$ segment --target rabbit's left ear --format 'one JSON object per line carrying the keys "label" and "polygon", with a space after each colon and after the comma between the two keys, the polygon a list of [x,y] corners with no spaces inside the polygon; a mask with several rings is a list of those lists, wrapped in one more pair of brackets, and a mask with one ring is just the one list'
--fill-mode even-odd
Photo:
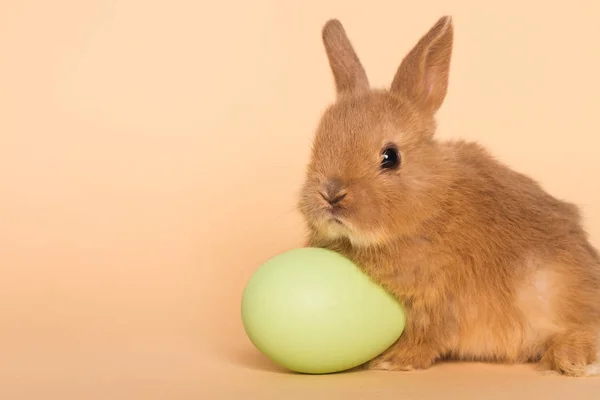
{"label": "rabbit's left ear", "polygon": [[453,43],[453,26],[451,17],[446,16],[439,19],[435,25],[422,37],[411,51],[406,55],[398,69],[391,85],[391,90],[405,97],[423,111],[433,114],[441,107],[447,92]]}
{"label": "rabbit's left ear", "polygon": [[335,19],[330,19],[324,26],[322,30],[322,38],[330,65],[334,78],[338,96],[369,90],[369,82],[365,71],[347,36],[341,22]]}

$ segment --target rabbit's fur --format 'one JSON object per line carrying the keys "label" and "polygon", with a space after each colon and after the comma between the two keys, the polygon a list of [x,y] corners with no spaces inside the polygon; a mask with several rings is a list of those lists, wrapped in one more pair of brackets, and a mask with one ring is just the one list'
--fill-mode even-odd
{"label": "rabbit's fur", "polygon": [[[339,20],[329,20],[321,33],[337,90],[337,100],[325,111],[317,130],[298,206],[310,232],[307,245],[335,250],[357,263],[365,272],[399,299],[407,311],[407,324],[402,337],[383,354],[366,364],[367,368],[387,370],[424,369],[443,358],[511,363],[538,362],[543,369],[577,377],[594,373],[600,327],[600,256],[588,241],[577,206],[550,196],[537,182],[500,163],[478,144],[462,141],[437,141],[435,115],[446,97],[453,41],[453,23],[450,17],[443,17],[424,35],[402,61],[388,91],[371,89],[365,72]],[[381,169],[383,149],[397,149],[401,163],[395,168]]]}

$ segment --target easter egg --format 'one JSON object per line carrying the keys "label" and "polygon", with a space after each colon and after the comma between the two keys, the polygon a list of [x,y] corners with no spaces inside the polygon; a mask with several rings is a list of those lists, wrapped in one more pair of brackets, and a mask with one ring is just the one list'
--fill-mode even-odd
{"label": "easter egg", "polygon": [[309,247],[294,249],[275,256],[268,260],[256,270],[247,283],[242,298],[241,312],[243,325],[248,337],[255,347],[273,362],[289,370],[302,373],[318,374],[344,371],[365,363],[383,352],[401,336],[405,325],[405,313],[400,303],[381,286],[376,283],[348,258],[329,250]]}

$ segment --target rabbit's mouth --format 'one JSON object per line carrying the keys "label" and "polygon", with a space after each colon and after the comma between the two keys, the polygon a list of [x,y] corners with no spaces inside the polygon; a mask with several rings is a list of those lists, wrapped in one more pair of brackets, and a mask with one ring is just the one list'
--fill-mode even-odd
{"label": "rabbit's mouth", "polygon": [[355,247],[365,248],[382,242],[383,238],[383,234],[380,232],[363,231],[359,229],[351,223],[336,217],[331,217],[323,221],[319,231],[326,237],[332,240],[344,238],[350,241],[351,244]]}
{"label": "rabbit's mouth", "polygon": [[336,216],[329,214],[324,220],[326,226],[337,228],[348,228],[348,226],[343,220]]}
{"label": "rabbit's mouth", "polygon": [[349,225],[348,224],[344,222],[344,221],[340,215],[340,209],[335,207],[330,207],[326,212],[326,221],[329,223],[334,225],[347,227]]}
{"label": "rabbit's mouth", "polygon": [[347,237],[351,233],[350,224],[345,221],[340,215],[330,210],[323,212],[317,219],[313,219],[313,225],[323,234],[331,238]]}

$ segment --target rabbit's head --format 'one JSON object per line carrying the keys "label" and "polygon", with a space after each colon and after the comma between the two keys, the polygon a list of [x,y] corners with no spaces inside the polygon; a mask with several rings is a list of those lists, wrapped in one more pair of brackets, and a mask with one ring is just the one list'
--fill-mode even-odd
{"label": "rabbit's head", "polygon": [[366,74],[339,20],[328,20],[322,31],[323,41],[333,75],[337,94],[336,100],[324,113],[315,134],[309,164],[299,203],[299,208],[313,234],[325,239],[347,239],[355,246],[376,245],[410,232],[439,206],[447,189],[450,164],[448,155],[434,139],[436,113],[443,103],[447,90],[453,39],[453,25],[450,17],[443,17],[425,34],[404,58],[395,75],[389,89],[384,90],[371,88]]}

